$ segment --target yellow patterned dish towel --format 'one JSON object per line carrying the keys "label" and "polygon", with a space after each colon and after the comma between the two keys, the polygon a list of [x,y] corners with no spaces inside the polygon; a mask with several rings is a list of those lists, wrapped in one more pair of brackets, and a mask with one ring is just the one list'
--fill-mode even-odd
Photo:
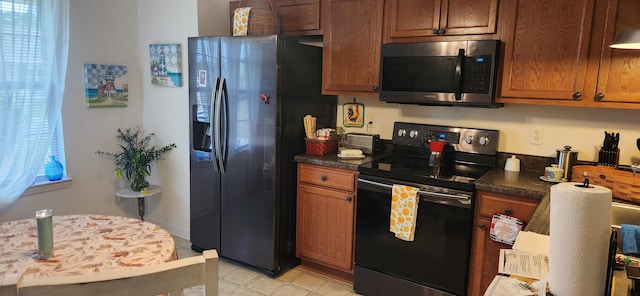
{"label": "yellow patterned dish towel", "polygon": [[392,197],[390,219],[390,231],[395,234],[395,237],[407,241],[414,241],[415,225],[415,220],[417,217],[417,213],[419,198],[418,193],[419,189],[414,187],[402,185],[394,184],[392,191]]}
{"label": "yellow patterned dish towel", "polygon": [[248,21],[251,7],[241,7],[234,10],[233,29],[233,36],[246,36],[248,31]]}

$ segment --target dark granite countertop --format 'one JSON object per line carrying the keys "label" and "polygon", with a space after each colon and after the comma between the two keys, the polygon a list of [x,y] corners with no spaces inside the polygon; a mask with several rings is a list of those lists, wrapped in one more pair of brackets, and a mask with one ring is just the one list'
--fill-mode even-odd
{"label": "dark granite countertop", "polygon": [[357,171],[359,165],[387,156],[388,155],[384,153],[380,153],[373,155],[368,155],[361,159],[350,160],[338,158],[336,153],[333,153],[322,156],[303,154],[296,155],[294,158],[296,162],[312,164],[343,169]]}
{"label": "dark granite countertop", "polygon": [[549,204],[550,188],[554,183],[547,182],[540,180],[540,171],[526,171],[514,172],[506,171],[500,167],[489,172],[477,180],[475,185],[477,190],[486,191],[524,198],[534,199],[538,201],[538,205],[532,217],[524,230],[545,234],[549,233]]}
{"label": "dark granite countertop", "polygon": [[487,173],[476,181],[475,186],[477,190],[487,191],[525,198],[540,200],[549,192],[549,188],[555,184],[540,180],[540,173],[537,171],[524,171],[516,172],[506,171],[501,168],[497,168]]}

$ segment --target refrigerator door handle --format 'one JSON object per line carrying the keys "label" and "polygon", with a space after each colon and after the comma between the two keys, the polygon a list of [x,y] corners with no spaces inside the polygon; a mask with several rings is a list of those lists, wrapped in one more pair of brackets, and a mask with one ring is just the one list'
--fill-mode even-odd
{"label": "refrigerator door handle", "polygon": [[221,120],[222,112],[222,103],[223,86],[225,81],[222,77],[219,84],[217,88],[215,106],[214,125],[216,146],[215,144],[215,152],[218,164],[218,168],[221,173],[224,173],[225,171],[223,160],[224,160],[222,153],[222,130],[221,126],[222,122]]}
{"label": "refrigerator door handle", "polygon": [[218,109],[217,106],[219,101],[221,86],[221,82],[220,77],[216,77],[215,88],[214,86],[211,104],[210,123],[210,127],[212,131],[212,139],[213,145],[212,149],[213,157],[212,156],[214,168],[215,172],[221,171],[219,147],[220,144],[219,139],[219,128],[217,116]]}
{"label": "refrigerator door handle", "polygon": [[220,121],[221,129],[224,133],[224,139],[221,135],[221,147],[220,166],[222,167],[221,171],[224,173],[226,170],[226,166],[228,158],[229,136],[229,106],[226,79],[222,77],[221,83],[219,99],[221,103],[221,115],[219,119]]}

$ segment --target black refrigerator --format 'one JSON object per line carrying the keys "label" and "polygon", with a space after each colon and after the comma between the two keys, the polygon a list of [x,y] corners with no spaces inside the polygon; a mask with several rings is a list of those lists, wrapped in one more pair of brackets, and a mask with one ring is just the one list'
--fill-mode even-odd
{"label": "black refrigerator", "polygon": [[248,265],[265,273],[274,276],[298,264],[295,254],[296,166],[294,156],[305,152],[303,118],[308,113],[318,118],[318,128],[336,126],[336,96],[321,96],[322,48],[301,44],[297,38],[270,35],[264,36],[225,37],[221,36],[188,38],[189,75],[190,151],[190,238],[193,250],[216,249],[222,257]]}

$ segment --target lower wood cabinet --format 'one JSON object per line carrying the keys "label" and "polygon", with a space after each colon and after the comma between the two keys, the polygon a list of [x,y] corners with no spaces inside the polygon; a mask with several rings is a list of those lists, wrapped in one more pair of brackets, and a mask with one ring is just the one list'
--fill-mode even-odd
{"label": "lower wood cabinet", "polygon": [[537,200],[479,191],[476,198],[476,207],[474,217],[474,227],[471,251],[471,258],[469,274],[469,282],[468,295],[473,296],[482,296],[494,277],[497,273],[499,260],[499,255],[500,249],[510,249],[512,246],[491,240],[490,235],[490,227],[493,214],[501,213],[521,219],[526,223],[530,220],[538,204]]}
{"label": "lower wood cabinet", "polygon": [[296,251],[297,256],[302,259],[302,264],[328,274],[348,280],[352,280],[354,256],[355,211],[357,172],[335,168],[299,163],[298,168]]}

